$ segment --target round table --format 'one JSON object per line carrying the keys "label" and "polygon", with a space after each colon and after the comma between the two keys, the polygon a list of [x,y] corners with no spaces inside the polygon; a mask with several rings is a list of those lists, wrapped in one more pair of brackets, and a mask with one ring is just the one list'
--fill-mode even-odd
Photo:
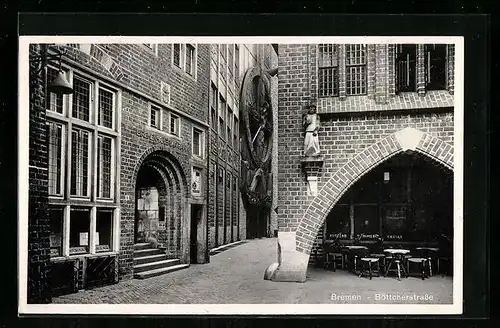
{"label": "round table", "polygon": [[437,252],[439,251],[439,248],[435,247],[417,247],[416,250],[427,250]]}
{"label": "round table", "polygon": [[384,249],[384,253],[385,252],[393,254],[406,254],[410,253],[410,250],[402,249]]}
{"label": "round table", "polygon": [[[389,263],[386,268],[386,270],[384,276],[388,276],[387,275],[390,271],[394,271],[398,274],[397,275],[399,281],[401,278],[401,271],[405,277],[407,274],[405,267],[404,261],[404,257],[399,260],[397,258],[391,257],[393,258],[389,258]],[[410,253],[410,250],[402,249],[384,249],[384,253],[395,254],[401,254],[402,257],[406,254]],[[396,269],[391,270],[391,266],[394,264],[398,265]]]}

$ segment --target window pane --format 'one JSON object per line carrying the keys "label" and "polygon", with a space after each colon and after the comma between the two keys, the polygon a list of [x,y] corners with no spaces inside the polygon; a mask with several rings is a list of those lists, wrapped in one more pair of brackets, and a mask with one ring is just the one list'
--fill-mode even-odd
{"label": "window pane", "polygon": [[155,128],[160,129],[160,109],[155,107],[151,106],[150,121],[150,125]]}
{"label": "window pane", "polygon": [[384,239],[389,240],[407,240],[406,232],[408,231],[408,207],[401,205],[387,205],[382,208],[383,223]]}
{"label": "window pane", "polygon": [[361,95],[366,93],[366,46],[358,44],[353,44],[349,45],[346,45],[346,86],[348,95]]}
{"label": "window pane", "polygon": [[377,237],[379,233],[380,227],[379,228],[378,205],[354,205],[354,213],[355,231],[354,229],[355,236],[359,236],[363,239],[373,239]]}
{"label": "window pane", "polygon": [[90,216],[90,211],[87,209],[72,209],[70,212],[70,254],[74,254],[85,253],[89,251],[89,238]]}
{"label": "window pane", "polygon": [[202,135],[200,130],[194,129],[193,132],[193,151],[195,155],[200,156],[202,155],[202,148],[201,150],[202,144],[201,139]]}
{"label": "window pane", "polygon": [[434,44],[425,46],[426,62],[426,71],[427,81],[426,90],[442,90],[446,89],[446,45],[442,44]]}
{"label": "window pane", "polygon": [[319,97],[332,96],[338,96],[338,72],[337,68],[320,68],[318,72],[319,88]]}
{"label": "window pane", "polygon": [[62,195],[62,131],[62,126],[63,125],[51,122],[48,124],[49,132],[49,194],[54,195]]}
{"label": "window pane", "polygon": [[112,210],[102,210],[98,209],[96,219],[96,252],[108,251],[112,249],[112,228],[113,226],[112,222],[113,214]]}
{"label": "window pane", "polygon": [[174,135],[179,135],[179,117],[175,116],[176,115],[171,114],[170,119],[170,133]]}
{"label": "window pane", "polygon": [[330,213],[327,218],[327,224],[326,239],[350,239],[350,211],[348,205],[339,204],[334,207]]}
{"label": "window pane", "polygon": [[174,44],[173,47],[173,61],[175,65],[180,67],[180,44]]}
{"label": "window pane", "polygon": [[73,93],[73,105],[72,116],[85,121],[89,121],[90,101],[91,97],[90,93],[91,91],[90,87],[90,83],[81,80],[77,78],[74,78],[73,85],[74,92]]}
{"label": "window pane", "polygon": [[[54,111],[58,113],[63,113],[63,95],[59,95],[55,93],[50,93],[49,101],[49,105],[48,109],[52,111]],[[54,69],[50,68],[48,68],[48,75],[47,79],[48,83],[51,83],[56,77],[58,73],[58,71]]]}
{"label": "window pane", "polygon": [[50,256],[62,256],[62,238],[63,213],[63,208],[50,208],[49,213],[51,225],[50,236]]}
{"label": "window pane", "polygon": [[99,125],[106,126],[104,127],[112,128],[113,124],[113,93],[99,88]]}
{"label": "window pane", "polygon": [[191,75],[193,75],[194,71],[194,47],[188,44],[187,46],[186,44],[186,72]]}
{"label": "window pane", "polygon": [[98,175],[97,188],[99,197],[107,198],[111,198],[111,170],[112,148],[112,140],[110,137],[98,136],[98,159],[97,163]]}
{"label": "window pane", "polygon": [[88,196],[88,163],[89,141],[89,132],[77,129],[73,129],[72,134],[72,145],[71,160],[72,164],[71,169],[71,195],[78,196]]}

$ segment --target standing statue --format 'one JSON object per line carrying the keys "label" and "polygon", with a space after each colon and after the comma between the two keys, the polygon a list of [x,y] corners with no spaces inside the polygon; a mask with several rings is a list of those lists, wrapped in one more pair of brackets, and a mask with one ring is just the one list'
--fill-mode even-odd
{"label": "standing statue", "polygon": [[304,149],[304,155],[308,157],[309,156],[320,156],[320,151],[318,133],[320,126],[320,120],[319,116],[316,111],[316,105],[311,105],[306,108],[307,112],[303,114],[303,126],[305,130]]}

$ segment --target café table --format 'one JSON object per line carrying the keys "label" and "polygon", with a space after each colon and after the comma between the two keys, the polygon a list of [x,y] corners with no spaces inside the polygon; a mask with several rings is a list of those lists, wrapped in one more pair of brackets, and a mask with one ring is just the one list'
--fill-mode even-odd
{"label": "caf\u00e9 table", "polygon": [[[384,276],[387,276],[388,272],[391,271],[396,271],[399,281],[401,278],[401,272],[403,272],[404,276],[407,276],[407,274],[404,263],[404,256],[409,253],[410,253],[410,250],[404,249],[384,249],[384,253],[387,253],[392,255],[387,259],[389,259],[389,263],[386,268],[386,272],[385,272]],[[391,269],[392,264],[396,264],[397,268],[395,269]]]}
{"label": "caf\u00e9 table", "polygon": [[[347,245],[343,246],[344,251],[345,249],[344,256],[344,260],[346,264],[348,261],[348,255],[349,251],[356,250],[367,250],[368,248],[368,247],[360,245]],[[350,263],[353,265],[352,271],[353,269],[355,273],[357,270],[357,265],[356,261],[354,263]]]}

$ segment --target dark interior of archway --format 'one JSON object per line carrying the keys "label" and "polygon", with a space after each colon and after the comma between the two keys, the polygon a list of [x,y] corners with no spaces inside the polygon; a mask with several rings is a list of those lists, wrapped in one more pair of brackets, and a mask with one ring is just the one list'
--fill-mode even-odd
{"label": "dark interior of archway", "polygon": [[136,205],[134,231],[134,242],[150,242],[153,240],[158,241],[159,237],[159,226],[160,222],[164,221],[166,210],[164,205],[166,198],[166,187],[162,177],[156,169],[148,165],[143,165],[139,171],[136,186]]}
{"label": "dark interior of archway", "polygon": [[356,182],[342,197],[337,203],[327,217],[325,228],[325,239],[330,240],[334,239],[349,240],[356,238],[368,241],[381,237],[388,242],[419,242],[432,243],[437,242],[442,234],[452,239],[453,229],[453,172],[443,167],[427,157],[418,153],[408,152],[391,158],[373,169]]}

